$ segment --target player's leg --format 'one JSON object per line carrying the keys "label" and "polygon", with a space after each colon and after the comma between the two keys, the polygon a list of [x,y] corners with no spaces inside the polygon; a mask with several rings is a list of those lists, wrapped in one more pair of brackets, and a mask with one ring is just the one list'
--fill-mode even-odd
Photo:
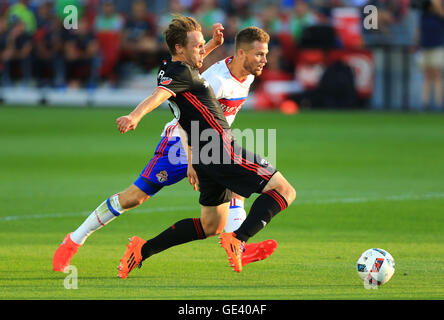
{"label": "player's leg", "polygon": [[221,244],[227,253],[229,258],[230,264],[236,272],[241,272],[244,264],[242,260],[242,254],[241,250],[245,250],[247,241],[261,230],[280,212],[286,209],[294,200],[296,196],[295,190],[279,172],[275,172],[262,191],[262,194],[254,201],[247,217],[240,227],[232,233],[223,233],[221,236]]}
{"label": "player's leg", "polygon": [[142,255],[144,260],[153,255],[174,246],[197,240],[204,239],[221,233],[226,221],[228,210],[228,203],[222,204],[223,205],[209,207],[201,206],[201,218],[190,218],[181,220],[175,223],[157,236],[147,241],[146,245],[142,249]]}
{"label": "player's leg", "polygon": [[254,201],[247,217],[240,227],[232,233],[225,233],[220,236],[225,239],[221,244],[227,252],[236,271],[240,272],[242,269],[242,256],[236,254],[236,259],[230,256],[230,248],[235,247],[239,247],[241,243],[246,243],[250,238],[256,234],[270,222],[272,218],[285,209],[294,201],[296,194],[294,189],[283,176],[266,161],[259,156],[251,153],[243,148],[233,144],[233,152],[239,160],[234,164],[226,168],[225,172],[220,172],[216,173],[223,179],[223,176],[230,177],[236,177],[236,179],[225,178],[226,187],[243,196],[248,197],[253,193],[260,193],[260,196]]}
{"label": "player's leg", "polygon": [[222,232],[226,222],[231,196],[231,192],[224,187],[206,179],[205,173],[195,170],[198,174],[200,187],[200,196],[199,201],[201,205],[201,214],[200,218],[190,218],[181,220],[175,223],[157,236],[147,242],[143,249],[143,258],[145,259],[154,254],[160,252],[173,246],[196,240],[203,239],[219,234]]}
{"label": "player's leg", "polygon": [[[54,271],[63,271],[69,264],[72,258],[79,248],[91,234],[109,223],[126,211],[136,207],[143,203],[158,192],[164,186],[174,184],[186,177],[186,161],[180,161],[174,164],[170,163],[168,153],[173,146],[181,145],[178,139],[163,138],[158,145],[155,154],[142,171],[138,179],[127,189],[117,194],[110,197],[97,207],[83,223],[73,232],[67,235],[62,243],[56,251],[53,258]],[[180,148],[176,152],[183,154]]]}
{"label": "player's leg", "polygon": [[[150,193],[151,195],[149,195],[134,184],[123,191],[108,198],[95,209],[90,215],[75,231],[71,233],[70,237],[73,242],[77,244],[82,245],[91,234],[109,223],[118,217],[124,212],[140,205],[149,199],[153,195],[154,188]],[[156,192],[161,189],[156,189]]]}
{"label": "player's leg", "polygon": [[74,232],[70,233],[70,238],[75,244],[82,245],[91,234],[109,223],[118,217],[124,212],[134,208],[140,205],[146,201],[160,190],[162,186],[154,184],[139,178],[136,182],[123,191],[108,198],[97,207]]}
{"label": "player's leg", "polygon": [[280,212],[286,209],[296,198],[296,191],[280,172],[276,172],[271,178],[265,186],[261,194],[253,203],[248,216],[239,228],[235,232],[237,240],[238,239],[245,242],[261,230]]}
{"label": "player's leg", "polygon": [[119,272],[118,277],[126,279],[128,275],[136,266],[140,267],[142,262],[153,255],[161,252],[169,248],[196,240],[204,239],[221,233],[225,224],[228,213],[229,202],[216,206],[209,207],[201,206],[201,218],[189,218],[178,221],[155,237],[146,241],[141,238],[136,236],[131,238],[123,257],[120,261],[118,268]]}
{"label": "player's leg", "polygon": [[[244,247],[244,251],[242,253],[242,267],[250,263],[260,261],[265,259],[272,255],[272,253],[276,250],[277,246],[277,241],[272,239],[268,239],[257,243],[249,242],[251,243],[245,243]],[[232,232],[235,230],[237,230],[246,218],[246,212],[244,206],[245,197],[243,197],[234,193],[231,201],[228,215],[227,222],[224,229],[225,232]]]}
{"label": "player's leg", "polygon": [[201,220],[203,229],[207,238],[208,237],[219,235],[223,231],[226,224],[229,210],[230,203],[227,202],[217,206],[201,206]]}
{"label": "player's leg", "polygon": [[[204,239],[221,233],[225,225],[229,209],[229,205],[232,195],[231,191],[209,178],[202,169],[195,168],[198,176],[200,189],[200,196],[199,201],[201,205],[201,218],[193,218],[183,219],[175,223],[152,239],[145,241],[138,237],[132,237],[125,253],[119,264],[119,278],[126,278],[129,272],[146,259],[171,247],[186,243],[191,241]],[[135,265],[134,261],[138,262]]]}
{"label": "player's leg", "polygon": [[161,189],[161,186],[153,186],[147,190],[146,188],[142,189],[135,184],[133,184],[125,190],[119,193],[119,201],[122,208],[125,211],[132,209],[142,204],[155,194]]}
{"label": "player's leg", "polygon": [[233,193],[233,196],[230,203],[229,211],[228,215],[227,222],[224,228],[225,232],[231,232],[239,228],[243,221],[245,220],[246,216],[246,212],[244,206],[244,204],[245,198],[237,194]]}
{"label": "player's leg", "polygon": [[76,230],[66,235],[62,243],[55,252],[53,258],[53,267],[54,271],[63,272],[69,265],[73,257],[89,236],[96,231],[108,224],[119,216],[124,212],[141,204],[151,197],[134,185],[132,185],[124,191],[108,198],[99,205],[83,222]]}

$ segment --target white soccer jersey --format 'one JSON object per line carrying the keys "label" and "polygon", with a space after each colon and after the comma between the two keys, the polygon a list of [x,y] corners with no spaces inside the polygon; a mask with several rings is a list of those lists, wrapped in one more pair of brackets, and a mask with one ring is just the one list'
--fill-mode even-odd
{"label": "white soccer jersey", "polygon": [[229,125],[231,126],[235,119],[236,115],[247,99],[250,87],[255,77],[251,74],[243,81],[241,81],[234,76],[228,68],[228,64],[232,61],[233,57],[229,57],[214,64],[201,74],[209,83],[213,90],[215,95],[219,102]]}
{"label": "white soccer jersey", "polygon": [[178,126],[178,121],[175,117],[173,120],[169,122],[165,125],[163,130],[161,134],[161,137],[180,137],[179,127]]}
{"label": "white soccer jersey", "polygon": [[[229,69],[228,65],[231,61],[233,57],[232,56],[217,62],[207,69],[202,75],[212,88],[217,99],[223,111],[227,121],[230,126],[232,125],[239,110],[240,110],[247,99],[250,87],[255,77],[251,74],[243,81],[241,81],[234,76]],[[180,137],[177,118],[172,120],[165,125],[165,126],[161,136],[176,137]]]}

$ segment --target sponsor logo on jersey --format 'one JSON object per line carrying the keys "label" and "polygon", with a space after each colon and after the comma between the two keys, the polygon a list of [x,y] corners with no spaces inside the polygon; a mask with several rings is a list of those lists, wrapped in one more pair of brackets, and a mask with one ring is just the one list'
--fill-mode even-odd
{"label": "sponsor logo on jersey", "polygon": [[230,99],[222,98],[218,100],[221,106],[225,116],[232,115],[236,115],[238,111],[242,108],[243,105],[246,100],[246,98],[242,98]]}
{"label": "sponsor logo on jersey", "polygon": [[160,84],[165,85],[167,85],[171,83],[172,81],[172,79],[168,77],[162,77],[160,81]]}

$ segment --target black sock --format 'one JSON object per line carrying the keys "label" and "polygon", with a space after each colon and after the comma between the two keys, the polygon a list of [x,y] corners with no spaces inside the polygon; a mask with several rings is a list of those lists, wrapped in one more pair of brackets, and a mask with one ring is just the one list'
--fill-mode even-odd
{"label": "black sock", "polygon": [[237,240],[238,239],[245,242],[261,230],[270,222],[272,218],[280,212],[286,209],[288,205],[286,200],[280,193],[273,189],[262,194],[254,201],[247,217],[240,227],[235,232]]}
{"label": "black sock", "polygon": [[154,238],[147,241],[141,248],[143,261],[149,257],[154,254],[158,253],[171,247],[188,242],[200,239],[205,239],[206,237],[202,227],[201,222],[199,218],[189,218],[177,222]]}

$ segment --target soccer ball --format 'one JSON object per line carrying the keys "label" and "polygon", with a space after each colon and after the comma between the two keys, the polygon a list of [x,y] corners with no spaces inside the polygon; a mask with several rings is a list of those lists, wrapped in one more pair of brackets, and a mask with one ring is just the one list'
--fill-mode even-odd
{"label": "soccer ball", "polygon": [[357,262],[357,271],[360,278],[364,281],[364,285],[378,286],[382,285],[386,283],[393,277],[395,270],[395,262],[393,258],[390,253],[385,250],[378,248],[373,248],[365,251],[359,258]]}

